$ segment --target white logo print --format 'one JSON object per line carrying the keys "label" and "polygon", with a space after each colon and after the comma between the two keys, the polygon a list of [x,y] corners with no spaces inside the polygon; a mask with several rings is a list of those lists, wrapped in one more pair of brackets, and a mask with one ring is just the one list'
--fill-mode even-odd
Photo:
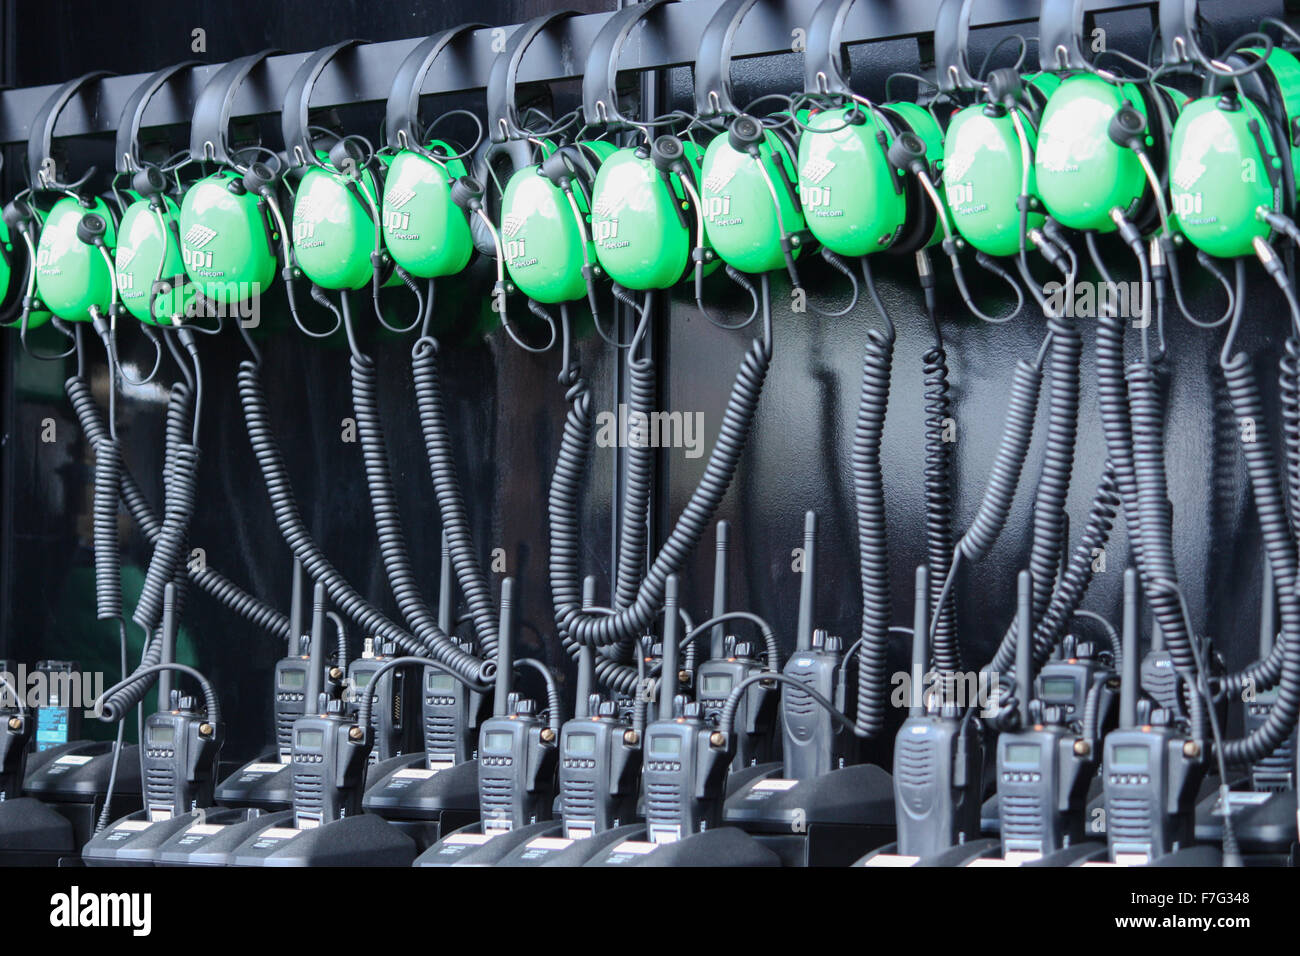
{"label": "white logo print", "polygon": [[1203,163],[1190,156],[1184,156],[1175,166],[1171,178],[1174,185],[1183,190],[1190,190],[1199,179],[1206,169]]}
{"label": "white logo print", "polygon": [[503,233],[508,237],[512,237],[516,235],[522,227],[524,223],[523,219],[510,213],[503,219],[502,226]]}
{"label": "white logo print", "polygon": [[606,197],[602,196],[595,201],[593,208],[593,214],[599,218],[609,218],[613,216],[615,211],[612,207],[612,204]]}
{"label": "white logo print", "polygon": [[385,204],[394,209],[400,209],[410,201],[416,195],[413,190],[405,189],[395,189],[386,197]]}
{"label": "white logo print", "polygon": [[734,170],[728,170],[726,174],[711,174],[703,180],[703,188],[707,191],[717,193],[724,189],[734,176]]}
{"label": "white logo print", "polygon": [[216,231],[208,227],[201,224],[194,224],[186,233],[184,237],[184,242],[193,248],[198,249],[203,247],[217,235]]}
{"label": "white logo print", "polygon": [[126,269],[137,255],[138,250],[134,247],[119,247],[117,251],[117,256],[115,266],[118,270]]}
{"label": "white logo print", "polygon": [[815,185],[820,184],[825,177],[835,168],[835,163],[824,158],[814,158],[805,163],[801,171],[801,178]]}

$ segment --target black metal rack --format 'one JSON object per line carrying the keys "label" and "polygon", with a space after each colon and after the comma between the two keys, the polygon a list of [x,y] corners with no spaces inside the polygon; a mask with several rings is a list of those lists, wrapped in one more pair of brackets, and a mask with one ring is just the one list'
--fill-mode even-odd
{"label": "black metal rack", "polygon": [[[649,29],[639,30],[629,41],[622,55],[622,68],[631,72],[692,65],[702,27],[724,0],[689,0],[667,5],[657,12]],[[327,71],[314,90],[313,105],[324,107],[382,101],[387,97],[394,70],[419,38],[363,45],[346,55],[353,57],[351,69]],[[582,75],[584,52],[613,13],[572,16],[549,29],[530,46],[519,67],[520,83],[558,81]],[[797,44],[797,31],[805,29],[820,0],[779,0],[755,5],[736,32],[733,55],[736,59],[790,52]],[[941,0],[861,0],[852,7],[843,33],[848,45],[932,33]],[[425,82],[425,94],[461,92],[484,88],[493,62],[515,25],[475,30],[434,64]],[[131,93],[144,81],[146,74],[109,77],[70,102],[60,115],[55,134],[60,137],[112,132]],[[260,77],[250,77],[236,95],[232,116],[252,116],[278,112],[291,77],[309,52],[272,56]],[[223,64],[199,65],[172,93],[155,97],[144,116],[144,126],[163,126],[188,122],[198,91]],[[56,87],[48,86],[0,91],[0,144],[26,142],[32,117]],[[1035,20],[1040,9],[1037,0],[982,0],[973,6],[973,27]],[[1155,3],[1124,0],[1083,0],[1089,12],[1155,7]]]}

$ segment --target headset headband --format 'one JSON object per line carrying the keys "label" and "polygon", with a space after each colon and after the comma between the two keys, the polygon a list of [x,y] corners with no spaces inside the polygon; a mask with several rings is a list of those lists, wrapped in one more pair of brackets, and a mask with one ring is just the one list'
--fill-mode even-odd
{"label": "headset headband", "polygon": [[582,94],[584,121],[589,125],[631,125],[618,109],[617,79],[620,55],[625,44],[635,27],[652,11],[675,0],[646,0],[617,11],[601,29],[590,48],[583,77]]}
{"label": "headset headband", "polygon": [[[824,0],[817,8],[809,25],[805,58],[805,91],[809,93],[826,93],[844,96],[853,96],[849,81],[850,70],[843,39],[844,29],[855,0]],[[883,37],[901,33],[897,20],[897,10],[895,4],[868,4],[861,15],[870,19],[866,35]]]}
{"label": "headset headband", "polygon": [[938,13],[934,33],[934,51],[938,86],[945,92],[974,88],[980,85],[970,73],[967,64],[970,22],[973,0],[942,0]]}
{"label": "headset headband", "polygon": [[759,0],[725,0],[705,27],[697,52],[695,71],[695,105],[697,114],[702,117],[710,117],[740,112],[733,102],[730,75],[731,54],[736,32],[745,16]]}
{"label": "headset headband", "polygon": [[227,165],[231,164],[227,138],[229,122],[235,96],[242,83],[253,69],[276,51],[271,48],[230,61],[219,69],[201,91],[195,105],[191,127],[190,154],[195,161],[214,161]]}
{"label": "headset headband", "polygon": [[479,23],[467,23],[421,40],[400,64],[395,74],[386,106],[385,133],[387,146],[400,149],[421,143],[424,137],[419,121],[419,102],[424,82],[435,60],[457,40],[485,26]]}
{"label": "headset headband", "polygon": [[[32,119],[31,128],[33,134],[28,141],[28,177],[31,188],[38,191],[47,187],[44,172],[51,153],[54,130],[61,112],[70,100],[91,83],[113,74],[107,71],[92,71],[64,83],[45,101]],[[58,180],[57,170],[50,170],[51,178]]]}
{"label": "headset headband", "polygon": [[300,66],[292,78],[286,91],[281,116],[283,141],[289,165],[296,168],[308,165],[321,165],[316,158],[309,126],[310,97],[315,84],[329,63],[338,53],[367,42],[359,39],[348,39],[330,45],[313,52]]}
{"label": "headset headband", "polygon": [[1043,0],[1040,12],[1039,27],[1040,65],[1043,70],[1054,71],[1065,69],[1084,69],[1088,64],[1082,53],[1082,37],[1084,22],[1084,0]]}
{"label": "headset headband", "polygon": [[486,92],[490,138],[493,143],[526,139],[527,135],[521,127],[517,110],[516,95],[517,73],[525,52],[533,40],[550,26],[576,15],[576,11],[564,10],[539,16],[518,27],[511,35],[504,49],[493,62]]}
{"label": "headset headband", "polygon": [[140,168],[138,139],[144,115],[151,98],[180,73],[197,65],[199,61],[189,60],[163,68],[152,74],[134,90],[124,107],[117,127],[116,140],[115,169],[120,174],[132,173]]}
{"label": "headset headband", "polygon": [[1158,22],[1162,38],[1164,62],[1168,64],[1186,63],[1192,61],[1192,51],[1197,49],[1195,30],[1197,10],[1197,0],[1159,0],[1158,9]]}

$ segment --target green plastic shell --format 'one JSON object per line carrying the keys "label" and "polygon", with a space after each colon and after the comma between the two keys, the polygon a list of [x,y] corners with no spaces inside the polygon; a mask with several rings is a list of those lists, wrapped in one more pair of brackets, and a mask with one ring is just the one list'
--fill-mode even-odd
{"label": "green plastic shell", "polygon": [[942,177],[945,137],[942,129],[930,110],[917,104],[905,102],[890,102],[888,107],[903,119],[922,140],[926,146],[925,158],[930,166],[939,170],[934,185],[943,209],[941,214],[936,214],[935,228],[927,242],[927,246],[941,241],[944,236],[941,219],[946,215],[951,221],[951,212],[948,206]]}
{"label": "green plastic shell", "polygon": [[[969,106],[959,111],[950,122],[945,139],[944,177],[945,193],[956,229],[971,246],[992,256],[1007,256],[1017,253],[1020,243],[1020,217],[1018,200],[1027,181],[1026,195],[1036,196],[1033,156],[1037,138],[1029,120],[1021,113],[1019,117],[1028,151],[1027,161],[1011,114],[999,108]],[[1028,216],[1028,228],[1039,228],[1046,219],[1042,214],[1031,210]]]}
{"label": "green plastic shell", "polygon": [[[755,274],[784,268],[785,261],[781,244],[781,226],[788,236],[804,231],[807,227],[804,217],[792,200],[776,165],[781,162],[790,181],[797,182],[794,157],[789,157],[774,133],[767,129],[759,146],[759,161],[766,170],[766,176],[751,155],[732,148],[725,134],[715,137],[706,149],[701,170],[701,199],[704,210],[706,235],[721,259],[742,272]],[[793,250],[796,258],[801,248],[797,247]]]}
{"label": "green plastic shell", "polygon": [[[677,174],[671,174],[669,189],[644,148],[618,150],[601,164],[593,191],[592,232],[597,258],[605,272],[617,283],[632,290],[664,289],[676,284],[693,267],[691,253],[698,235],[697,218]],[[686,160],[699,182],[699,147],[688,141],[683,143]],[[706,267],[716,267],[716,259]]]}
{"label": "green plastic shell", "polygon": [[375,221],[380,196],[374,174],[366,169],[357,181],[333,169],[312,166],[303,174],[296,187],[291,228],[294,257],[297,266],[310,281],[327,290],[356,290],[369,285],[373,277],[374,267],[371,256],[375,249],[376,226]]}
{"label": "green plastic shell", "polygon": [[116,229],[107,204],[97,196],[85,206],[76,198],[64,197],[52,207],[41,233],[37,251],[37,292],[42,301],[54,315],[69,321],[90,321],[92,307],[106,315],[112,302],[113,290],[112,271],[98,248],[83,242],[77,237],[77,227],[83,215],[94,213],[103,216],[108,225],[103,241],[111,254],[116,238]]}
{"label": "green plastic shell", "polygon": [[[573,195],[584,222],[581,229],[563,190],[541,174],[540,165],[531,165],[515,171],[506,185],[501,208],[500,239],[506,268],[512,281],[526,296],[540,303],[551,304],[582,299],[588,294],[583,270],[585,262],[596,263],[595,247],[587,238],[589,211],[582,189],[574,188]],[[611,144],[600,141],[581,144],[593,149],[598,156],[609,156],[616,148]]]}
{"label": "green plastic shell", "polygon": [[[25,263],[30,257],[27,244],[21,237],[10,232],[7,225],[0,221],[0,234],[9,252],[9,261],[15,263]],[[23,265],[15,273],[12,266],[6,266],[11,270],[10,281],[19,284],[11,290],[12,297],[24,297],[27,293],[26,284],[28,280],[27,266]],[[29,311],[27,325],[30,330],[46,324],[53,314],[43,307]],[[36,218],[35,228],[39,231],[46,218],[44,212],[39,208],[34,208],[33,212]],[[20,314],[10,322],[3,324],[7,327],[20,328],[23,321]]]}
{"label": "green plastic shell", "polygon": [[1145,116],[1146,108],[1136,88],[1129,83],[1118,86],[1088,73],[1068,76],[1051,96],[1043,113],[1035,159],[1035,171],[1039,195],[1049,213],[1067,227],[1108,233],[1116,228],[1109,214],[1116,207],[1128,215],[1136,210],[1148,185],[1136,153],[1112,141],[1107,127],[1126,100]]}
{"label": "green plastic shell", "polygon": [[[414,151],[404,150],[394,155],[385,177],[382,205],[384,242],[395,262],[415,277],[434,278],[455,274],[466,268],[473,251],[472,235],[465,212],[452,201],[450,194],[450,180],[465,175],[464,164],[457,159],[441,165]],[[428,149],[442,148],[447,154],[455,153],[445,143],[430,143]]]}
{"label": "green plastic shell", "polygon": [[181,207],[180,228],[183,261],[187,275],[204,297],[218,303],[235,304],[253,298],[268,289],[277,272],[276,255],[280,237],[273,221],[264,220],[257,195],[227,188],[242,177],[234,171],[222,170],[199,181],[186,191]]}
{"label": "green plastic shell", "polygon": [[[888,248],[906,218],[907,204],[902,184],[889,165],[885,153],[891,139],[875,113],[856,106],[821,111],[809,117],[799,143],[798,160],[800,197],[808,227],[818,241],[830,250],[844,256],[857,257]],[[846,125],[847,119],[856,115],[865,119],[860,123]],[[876,137],[885,134],[884,147]]]}
{"label": "green plastic shell", "polygon": [[171,325],[171,315],[185,315],[185,293],[170,292],[153,297],[153,285],[160,278],[166,280],[185,274],[179,246],[173,240],[172,227],[179,217],[179,206],[169,198],[163,197],[164,208],[156,212],[148,200],[138,199],[126,208],[119,228],[115,259],[120,299],[126,310],[142,322],[159,325]]}

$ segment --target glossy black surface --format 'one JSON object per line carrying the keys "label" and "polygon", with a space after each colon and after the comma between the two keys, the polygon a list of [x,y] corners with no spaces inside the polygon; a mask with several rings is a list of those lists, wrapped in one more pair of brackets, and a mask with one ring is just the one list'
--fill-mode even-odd
{"label": "glossy black surface", "polygon": [[[733,522],[732,607],[756,610],[774,623],[784,651],[792,647],[798,589],[792,558],[808,507],[822,514],[818,623],[852,641],[858,629],[859,594],[849,453],[861,371],[863,332],[879,320],[865,301],[842,319],[791,313],[788,280],[774,277],[776,355],[742,470],[718,514]],[[555,355],[527,356],[503,335],[487,306],[490,270],[480,262],[469,275],[439,284],[437,323],[462,475],[480,550],[502,548],[522,593],[522,654],[565,664],[554,636],[546,564],[545,494],[565,412]],[[4,357],[3,534],[0,538],[0,656],[33,662],[40,657],[76,658],[88,669],[117,673],[117,628],[94,620],[89,511],[92,459],[61,390],[69,366],[31,361],[7,329],[0,339]],[[189,56],[192,29],[207,30],[207,60],[223,60],[266,46],[305,51],[346,36],[390,39],[427,33],[469,19],[510,25],[553,5],[542,2],[353,4],[326,0],[282,3],[81,3],[7,4],[5,78],[14,86],[56,82],[94,67],[136,72]],[[1167,321],[1173,380],[1168,443],[1178,565],[1194,623],[1208,631],[1234,667],[1254,657],[1260,548],[1233,431],[1212,372],[1222,332],[1200,332],[1173,315]],[[267,303],[264,378],[304,518],[330,558],[367,597],[395,616],[376,547],[358,445],[342,441],[343,418],[352,415],[346,347],[309,341],[283,320],[281,292]],[[290,557],[272,518],[236,401],[234,371],[247,352],[234,335],[201,340],[206,380],[199,506],[190,539],[217,568],[288,610]],[[893,395],[884,437],[896,624],[910,625],[913,569],[922,556],[921,354],[931,342],[911,259],[880,258],[874,265],[879,286],[898,328]],[[1000,429],[1010,368],[1041,343],[1043,320],[1027,311],[1007,326],[988,327],[963,312],[941,264],[940,303],[956,406],[957,528],[964,531],[977,508]],[[284,648],[193,590],[183,618],[182,655],[214,679],[229,721],[226,757],[250,756],[269,738],[271,666]],[[413,560],[430,604],[436,600],[439,529],[409,380],[409,339],[377,334],[366,303],[358,302],[366,346],[379,360],[389,446]],[[723,332],[706,323],[684,293],[658,311],[656,331],[665,408],[703,414],[709,446],[749,331]],[[1033,483],[1026,477],[1007,529],[991,555],[961,578],[959,619],[966,660],[982,665],[1013,615],[1014,575],[1027,559]],[[151,500],[160,502],[159,448],[165,390],[156,385],[130,391],[118,406],[128,460]],[[601,449],[586,487],[584,570],[601,575],[600,600],[609,595],[614,454]],[[1281,297],[1254,269],[1241,344],[1250,350],[1265,381],[1273,377],[1286,327]],[[670,448],[659,455],[655,539],[661,541],[695,485],[705,462]],[[1103,462],[1095,392],[1087,370],[1071,518],[1080,525]],[[859,90],[880,97],[888,72],[919,69],[922,50],[910,39],[853,48]],[[738,61],[738,101],[801,84],[798,55]],[[1085,605],[1116,620],[1127,543],[1120,528]],[[606,408],[617,400],[617,357],[586,328],[580,349],[585,371]],[[710,603],[712,548],[707,538],[684,577],[684,603],[699,619]],[[1110,44],[1145,57],[1147,15],[1133,10],[1106,19]],[[124,515],[122,524],[129,609],[150,551]],[[814,257],[803,268],[817,302],[843,302],[845,281]],[[722,317],[735,321],[749,307],[723,277],[709,284]],[[109,141],[72,143],[73,163],[109,165]],[[123,332],[123,349],[137,374],[152,356],[131,329]],[[107,395],[103,353],[88,337],[88,362],[101,403]],[[675,70],[663,80],[665,98],[685,105],[690,71]],[[339,111],[348,128],[378,131],[377,110]],[[1233,5],[1233,24],[1254,20],[1277,5],[1254,0]],[[1221,307],[1209,284],[1197,283],[1200,312]],[[1114,268],[1128,278],[1130,256],[1107,246]],[[5,175],[6,196],[16,188],[17,155],[9,155]],[[972,263],[978,296],[996,294]],[[56,441],[41,441],[44,420],[53,419]],[[1040,462],[1040,437],[1031,450],[1028,477]],[[1000,32],[976,31],[978,51]],[[537,334],[519,300],[512,313]],[[132,660],[139,654],[139,629],[130,629]],[[906,649],[900,636],[895,664],[906,669]],[[609,4],[574,2],[568,5],[591,11]]]}

